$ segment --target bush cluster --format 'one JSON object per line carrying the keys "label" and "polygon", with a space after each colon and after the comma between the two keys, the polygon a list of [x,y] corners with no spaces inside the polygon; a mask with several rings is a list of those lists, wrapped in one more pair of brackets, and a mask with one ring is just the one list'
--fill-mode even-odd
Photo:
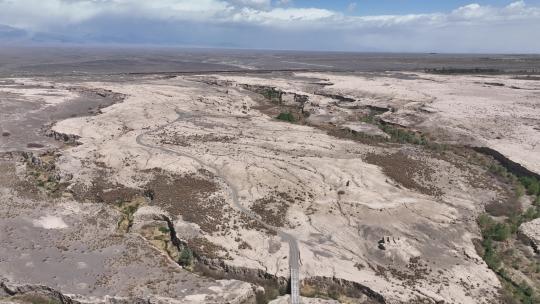
{"label": "bush cluster", "polygon": [[278,90],[274,88],[265,88],[260,92],[266,99],[277,102],[281,102],[282,100],[282,98],[283,92]]}
{"label": "bush cluster", "polygon": [[191,249],[187,247],[184,247],[180,253],[180,255],[178,263],[182,266],[187,267],[191,267],[193,262],[194,257],[193,253]]}
{"label": "bush cluster", "polygon": [[493,240],[501,242],[507,240],[510,236],[512,232],[510,225],[506,223],[499,223],[494,221],[491,217],[486,214],[482,214],[478,219],[478,223],[481,229],[484,240]]}
{"label": "bush cluster", "polygon": [[400,128],[393,127],[388,125],[380,125],[380,129],[389,135],[390,135],[393,140],[402,143],[408,143],[416,145],[425,145],[428,143],[426,138],[422,135],[417,134],[417,133]]}
{"label": "bush cluster", "polygon": [[496,164],[491,164],[488,170],[492,173],[507,179],[514,183],[517,196],[519,197],[527,194],[535,197],[534,200],[535,205],[540,206],[540,182],[537,178],[530,176],[523,176],[518,178],[514,174],[510,172],[504,167],[500,165]]}
{"label": "bush cluster", "polygon": [[527,191],[527,194],[536,196],[540,196],[540,181],[539,181],[534,177],[520,177],[519,180],[520,182],[524,187]]}
{"label": "bush cluster", "polygon": [[294,123],[296,120],[293,114],[289,112],[285,113],[284,111],[277,116],[278,121],[279,120],[285,121],[289,122]]}
{"label": "bush cluster", "polygon": [[516,283],[503,267],[503,256],[498,252],[496,242],[507,240],[514,231],[513,226],[518,227],[521,222],[528,218],[537,217],[540,215],[540,211],[536,208],[530,208],[524,214],[509,219],[510,224],[497,222],[486,214],[482,214],[478,219],[478,223],[481,229],[483,238],[482,242],[483,254],[482,256],[488,267],[494,271],[503,281],[505,288],[511,295],[513,301],[517,300],[521,303],[531,304],[538,300],[535,296],[533,289],[525,282],[520,283]]}

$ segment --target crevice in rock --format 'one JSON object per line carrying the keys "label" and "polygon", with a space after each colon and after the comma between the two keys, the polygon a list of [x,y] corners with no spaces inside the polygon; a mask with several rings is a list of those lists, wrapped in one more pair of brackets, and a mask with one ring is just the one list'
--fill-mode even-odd
{"label": "crevice in rock", "polygon": [[383,296],[370,288],[357,282],[353,282],[333,277],[334,278],[326,277],[311,277],[303,280],[302,283],[301,292],[303,296],[311,297],[318,296],[324,296],[337,299],[342,296],[359,299],[366,297],[368,298],[366,303],[381,304],[386,302]]}
{"label": "crevice in rock", "polygon": [[468,147],[479,153],[493,157],[497,161],[510,172],[518,176],[533,177],[540,181],[540,174],[538,174],[529,170],[520,164],[513,161],[508,158],[501,153],[495,150],[488,147]]}

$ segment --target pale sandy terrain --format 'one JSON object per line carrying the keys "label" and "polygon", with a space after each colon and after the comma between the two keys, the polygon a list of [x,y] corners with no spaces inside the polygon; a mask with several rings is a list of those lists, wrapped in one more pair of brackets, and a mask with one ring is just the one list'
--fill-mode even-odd
{"label": "pale sandy terrain", "polygon": [[[451,163],[442,159],[425,159],[411,147],[386,150],[336,138],[314,128],[276,121],[253,108],[257,105],[244,90],[234,85],[251,81],[288,88],[303,80],[261,79],[229,76],[229,86],[208,86],[191,77],[162,80],[146,80],[136,84],[95,83],[87,85],[111,90],[129,96],[124,102],[107,108],[98,116],[64,120],[53,126],[56,132],[77,135],[82,145],[63,151],[57,164],[60,172],[74,184],[89,185],[98,175],[96,162],[112,170],[106,178],[111,182],[132,188],[144,188],[153,175],[144,170],[159,169],[181,176],[189,174],[202,178],[199,168],[224,175],[237,188],[242,205],[256,210],[257,202],[269,198],[266,205],[273,214],[285,211],[276,223],[299,240],[301,256],[301,278],[333,277],[360,284],[383,296],[387,303],[408,303],[418,298],[453,303],[493,303],[500,285],[497,279],[476,253],[471,239],[480,237],[474,219],[485,203],[496,197],[496,190],[469,184],[467,176]],[[220,246],[218,253],[228,265],[258,269],[283,277],[288,277],[287,246],[278,237],[242,224],[246,220],[232,208],[223,206],[223,216],[207,214],[220,228],[211,230],[185,222],[190,215],[186,210],[170,208],[155,213],[166,212],[175,222],[179,238],[188,240],[198,236]],[[393,153],[405,153],[439,172],[432,177],[440,184],[440,195],[431,195],[403,187],[384,174],[381,168],[364,160],[371,154],[384,156]],[[322,115],[350,111],[339,107],[330,108],[335,102],[331,98],[318,96],[312,110]],[[180,157],[137,145],[136,137],[146,132],[145,141],[194,157]],[[409,95],[401,88],[395,102],[404,106],[418,98],[427,103],[434,98],[416,91]],[[217,181],[217,194],[230,204],[225,185]],[[370,93],[374,99],[381,99],[382,88]],[[374,80],[359,78],[354,87]],[[296,86],[295,93],[315,95]],[[288,195],[283,206],[278,198],[284,193]],[[379,249],[382,239],[385,249]],[[313,77],[322,75],[301,75]]]}
{"label": "pale sandy terrain", "polygon": [[416,73],[400,74],[398,78],[392,73],[372,75],[339,75],[316,73],[300,73],[296,76],[320,78],[333,84],[325,87],[322,91],[351,97],[359,104],[394,108],[395,112],[385,114],[385,119],[406,126],[415,128],[439,135],[449,142],[489,147],[540,175],[540,81],[514,79],[509,76],[446,76]]}

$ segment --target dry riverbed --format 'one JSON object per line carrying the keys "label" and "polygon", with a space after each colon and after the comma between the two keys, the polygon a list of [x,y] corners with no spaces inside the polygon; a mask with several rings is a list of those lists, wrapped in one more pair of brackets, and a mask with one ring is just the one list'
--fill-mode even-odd
{"label": "dry riverbed", "polygon": [[[289,274],[288,245],[278,234],[243,214],[234,206],[230,188],[236,188],[239,203],[272,226],[278,227],[298,239],[301,260],[300,273],[302,295],[309,297],[332,298],[345,303],[494,303],[501,302],[501,283],[478,254],[475,245],[482,237],[476,221],[487,204],[506,204],[514,199],[512,186],[488,172],[482,161],[493,161],[468,149],[437,149],[444,144],[490,147],[531,172],[538,172],[539,111],[537,83],[505,77],[439,76],[424,74],[273,74],[254,77],[242,75],[217,75],[166,77],[148,76],[122,82],[51,83],[48,90],[58,90],[54,98],[42,91],[43,81],[12,79],[5,93],[13,97],[1,107],[24,101],[36,111],[46,111],[53,100],[61,105],[75,102],[82,92],[110,102],[90,116],[61,118],[45,133],[58,140],[42,148],[1,142],[12,151],[29,150],[34,153],[3,153],[2,201],[0,271],[7,291],[17,284],[30,285],[41,295],[49,296],[53,293],[35,285],[45,285],[68,297],[103,303],[109,297],[128,299],[152,299],[166,303],[248,303],[276,297],[286,292]],[[436,147],[392,141],[392,135],[376,124],[401,125],[427,134],[417,140],[439,140]],[[2,130],[6,130],[24,115],[14,110]],[[25,92],[24,81],[37,87]],[[178,153],[174,155],[152,147],[161,147]],[[40,134],[28,123],[28,132]]]}

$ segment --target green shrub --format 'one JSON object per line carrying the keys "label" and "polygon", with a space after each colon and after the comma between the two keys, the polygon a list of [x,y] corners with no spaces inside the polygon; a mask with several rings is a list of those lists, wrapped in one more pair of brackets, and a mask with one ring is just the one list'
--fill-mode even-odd
{"label": "green shrub", "polygon": [[497,271],[499,268],[501,264],[501,259],[494,248],[492,240],[489,238],[483,240],[482,245],[484,252],[483,258],[486,263],[491,270]]}
{"label": "green shrub", "polygon": [[361,116],[360,121],[366,123],[373,124],[377,123],[376,118],[375,120],[375,116],[371,115],[367,115],[367,116],[362,117]]}
{"label": "green shrub", "polygon": [[170,232],[169,228],[162,226],[160,228],[159,226],[159,230],[161,233],[168,234]]}
{"label": "green shrub", "polygon": [[287,121],[292,123],[296,121],[296,120],[293,114],[289,112],[287,113],[281,112],[277,117],[278,120]]}
{"label": "green shrub", "polygon": [[424,145],[428,144],[428,142],[424,135],[420,135],[414,132],[399,128],[388,125],[380,125],[379,128],[390,136],[393,141],[401,143],[408,143],[416,145]]}
{"label": "green shrub", "polygon": [[179,260],[179,264],[185,267],[189,267],[192,265],[194,256],[193,257],[193,253],[190,248],[184,247],[186,248],[183,248],[180,254]]}
{"label": "green shrub", "polygon": [[525,189],[521,184],[517,184],[515,188],[515,192],[517,197],[522,197],[525,193]]}
{"label": "green shrub", "polygon": [[510,216],[509,216],[507,220],[507,222],[509,225],[512,233],[516,233],[517,232],[519,227],[523,222],[523,218],[522,214],[514,214]]}
{"label": "green shrub", "polygon": [[281,102],[282,98],[283,92],[280,91],[274,88],[266,88],[261,91],[261,94],[266,98],[272,101],[276,101]]}
{"label": "green shrub", "polygon": [[540,217],[540,210],[536,207],[529,207],[526,212],[522,215],[523,221],[524,222],[526,222],[531,221]]}
{"label": "green shrub", "polygon": [[540,193],[540,183],[536,178],[532,177],[520,177],[519,179],[520,183],[524,186],[527,191],[528,195],[539,195]]}
{"label": "green shrub", "polygon": [[480,215],[477,221],[482,231],[486,230],[487,228],[494,224],[494,222],[492,218],[488,215],[484,213]]}
{"label": "green shrub", "polygon": [[535,180],[535,182],[530,184],[528,188],[527,186],[527,190],[530,195],[536,195],[540,194],[540,186],[539,182]]}
{"label": "green shrub", "polygon": [[491,232],[493,239],[497,241],[504,241],[510,237],[511,233],[511,231],[510,226],[505,223],[497,223],[493,228]]}
{"label": "green shrub", "polygon": [[489,171],[499,176],[506,178],[512,179],[513,175],[514,174],[509,173],[506,168],[498,164],[493,164],[489,166]]}
{"label": "green shrub", "polygon": [[505,223],[496,223],[492,218],[485,214],[482,214],[478,219],[478,223],[481,229],[484,239],[491,240],[499,241],[503,241],[509,238],[512,232],[511,226]]}

